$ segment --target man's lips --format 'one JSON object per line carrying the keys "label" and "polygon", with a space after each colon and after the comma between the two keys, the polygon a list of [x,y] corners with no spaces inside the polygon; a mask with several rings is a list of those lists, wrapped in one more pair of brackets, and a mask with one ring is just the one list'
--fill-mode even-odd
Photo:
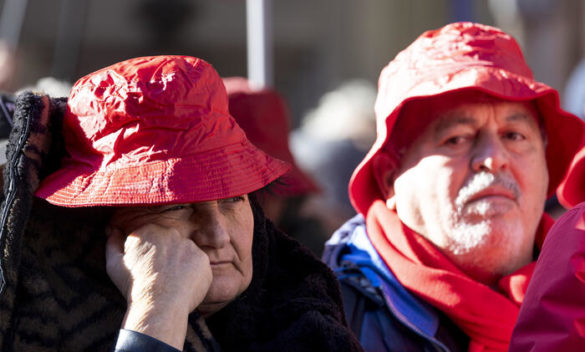
{"label": "man's lips", "polygon": [[500,187],[490,187],[476,193],[470,197],[465,203],[468,203],[491,198],[503,198],[508,199],[513,201],[517,199],[517,195],[511,190],[506,188]]}

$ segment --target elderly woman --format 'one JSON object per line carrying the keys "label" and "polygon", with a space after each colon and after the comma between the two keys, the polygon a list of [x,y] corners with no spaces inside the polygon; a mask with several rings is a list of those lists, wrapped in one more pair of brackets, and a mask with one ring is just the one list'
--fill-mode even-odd
{"label": "elderly woman", "polygon": [[287,171],[287,166],[251,145],[228,112],[225,88],[211,65],[195,57],[163,56],[127,60],[88,75],[75,83],[68,101],[26,93],[18,99],[4,177],[1,238],[0,350],[24,351],[139,350],[236,351],[305,350],[336,351],[361,349],[344,321],[339,289],[332,273],[309,252],[272,226],[254,200],[254,192],[265,187]]}

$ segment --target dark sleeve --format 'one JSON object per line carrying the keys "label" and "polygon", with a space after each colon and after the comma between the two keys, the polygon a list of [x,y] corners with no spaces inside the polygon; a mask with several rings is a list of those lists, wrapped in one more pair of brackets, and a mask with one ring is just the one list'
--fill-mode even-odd
{"label": "dark sleeve", "polygon": [[114,352],[180,352],[179,350],[169,345],[150,336],[131,330],[121,329],[118,336]]}

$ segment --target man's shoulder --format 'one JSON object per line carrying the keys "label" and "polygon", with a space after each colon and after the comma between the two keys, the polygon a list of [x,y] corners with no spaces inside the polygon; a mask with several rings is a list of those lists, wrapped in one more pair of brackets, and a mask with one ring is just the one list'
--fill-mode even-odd
{"label": "man's shoulder", "polygon": [[[380,309],[385,309],[387,302],[394,301],[394,298],[406,295],[410,296],[399,282],[375,249],[368,236],[364,218],[360,215],[356,215],[345,223],[340,229],[335,232],[326,244],[322,259],[335,273],[343,288],[350,287],[357,294],[370,301]],[[402,294],[394,294],[398,291]]]}
{"label": "man's shoulder", "polygon": [[322,260],[334,270],[339,266],[339,261],[341,258],[342,254],[350,250],[350,247],[354,245],[362,237],[366,236],[365,220],[362,215],[358,214],[346,222],[337,230],[333,234],[327,242],[326,241],[322,257]]}
{"label": "man's shoulder", "polygon": [[419,347],[431,344],[442,350],[446,348],[434,337],[439,325],[439,316],[436,310],[410,292],[399,282],[373,246],[368,236],[363,216],[357,215],[345,223],[331,238],[326,244],[323,259],[334,271],[341,285],[345,311],[348,322],[355,334],[359,336],[367,350],[384,350],[382,345]]}

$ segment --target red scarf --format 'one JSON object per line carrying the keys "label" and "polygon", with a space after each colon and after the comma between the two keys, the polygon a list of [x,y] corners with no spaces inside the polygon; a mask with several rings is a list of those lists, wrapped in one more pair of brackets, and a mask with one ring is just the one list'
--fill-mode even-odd
{"label": "red scarf", "polygon": [[[471,339],[469,352],[507,351],[512,332],[527,285],[532,275],[535,263],[528,264],[517,271],[501,279],[498,284],[499,292],[470,278],[448,259],[431,243],[402,224],[396,213],[388,209],[382,201],[375,201],[369,210],[366,223],[368,235],[374,247],[402,284],[411,291],[443,312],[459,326]],[[544,213],[537,235],[537,244],[540,244],[554,221]]]}

